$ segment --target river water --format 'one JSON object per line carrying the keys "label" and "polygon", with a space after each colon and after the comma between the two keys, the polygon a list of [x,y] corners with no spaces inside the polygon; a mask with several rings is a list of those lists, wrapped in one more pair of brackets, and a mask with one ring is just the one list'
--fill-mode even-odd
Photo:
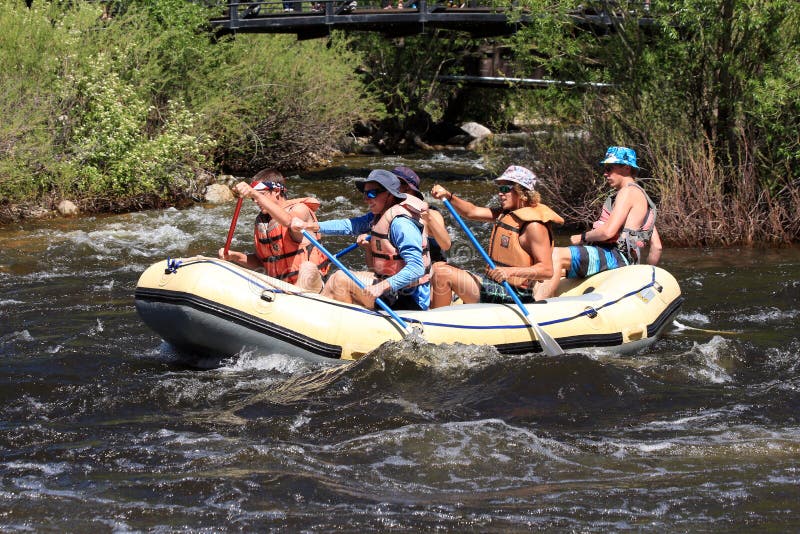
{"label": "river water", "polygon": [[[175,353],[138,320],[132,301],[138,275],[149,265],[166,257],[213,254],[224,242],[234,205],[13,224],[0,230],[0,531],[205,531],[234,530],[346,531],[423,530],[502,532],[538,529],[605,532],[650,529],[724,531],[737,530],[784,531],[800,529],[800,250],[666,250],[661,264],[678,278],[687,301],[667,334],[647,352],[626,358],[591,350],[555,358],[537,355],[501,356],[491,349],[466,346],[433,347],[411,341],[387,344],[353,365],[310,365],[276,355],[243,354],[218,368],[201,370],[184,367]],[[288,180],[292,196],[315,194],[323,200],[322,218],[354,215],[364,208],[351,182],[367,168],[407,163],[419,169],[427,187],[437,178],[476,202],[488,202],[492,192],[480,159],[462,153],[416,161],[385,159],[343,160],[333,169]],[[249,249],[254,208],[250,202],[244,208],[232,249]],[[479,267],[464,237],[454,229],[456,262]],[[356,268],[363,260],[354,252],[344,260]],[[330,239],[330,249],[339,250],[347,241]],[[485,241],[486,227],[473,227]]]}

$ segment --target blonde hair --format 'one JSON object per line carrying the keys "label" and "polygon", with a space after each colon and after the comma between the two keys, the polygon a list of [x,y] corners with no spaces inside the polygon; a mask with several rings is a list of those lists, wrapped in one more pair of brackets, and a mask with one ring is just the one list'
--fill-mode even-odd
{"label": "blonde hair", "polygon": [[524,207],[534,207],[538,205],[541,201],[541,196],[539,192],[534,190],[531,190],[524,188],[518,183],[514,183],[513,188],[522,202]]}

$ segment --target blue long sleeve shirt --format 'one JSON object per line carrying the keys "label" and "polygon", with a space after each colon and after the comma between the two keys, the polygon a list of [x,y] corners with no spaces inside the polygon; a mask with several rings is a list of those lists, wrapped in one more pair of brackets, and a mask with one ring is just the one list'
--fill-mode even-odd
{"label": "blue long sleeve shirt", "polygon": [[[397,250],[405,265],[399,272],[387,279],[393,291],[399,291],[424,275],[425,271],[422,259],[422,235],[416,224],[410,219],[406,217],[395,217],[392,221],[389,234],[390,240]],[[361,216],[348,219],[340,219],[320,222],[320,234],[348,235],[356,236],[370,231],[370,224],[375,216],[370,212]],[[423,310],[428,309],[430,297],[430,286],[428,282],[415,287],[411,294]]]}

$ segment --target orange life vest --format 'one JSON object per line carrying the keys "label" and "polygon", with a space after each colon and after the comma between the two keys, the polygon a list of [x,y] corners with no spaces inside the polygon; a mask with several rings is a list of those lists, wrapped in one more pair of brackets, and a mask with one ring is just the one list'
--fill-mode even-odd
{"label": "orange life vest", "polygon": [[396,247],[391,243],[389,234],[391,223],[396,217],[406,217],[412,220],[420,230],[422,238],[423,264],[425,271],[423,276],[407,287],[411,287],[426,283],[430,280],[431,261],[428,245],[428,237],[420,218],[420,212],[427,208],[427,203],[409,194],[403,201],[390,207],[379,218],[372,220],[367,262],[377,277],[387,278],[397,273],[405,266],[405,262],[400,256]]}
{"label": "orange life vest", "polygon": [[[549,234],[551,249],[554,244],[552,225],[565,223],[562,218],[546,205],[539,204],[534,207],[525,207],[509,212],[501,212],[494,223],[489,245],[489,254],[497,266],[512,267],[528,267],[534,264],[534,259],[520,244],[519,235],[526,224],[533,222],[544,224]],[[512,286],[528,290],[533,281],[525,278],[512,276],[507,279]]]}
{"label": "orange life vest", "polygon": [[[310,261],[318,266],[323,275],[327,273],[330,265],[326,257],[304,237],[299,243],[293,239],[288,228],[273,220],[268,214],[260,213],[256,219],[254,234],[256,254],[262,263],[267,274],[272,277],[292,283],[296,282],[300,264],[306,261]],[[319,200],[312,198],[299,198],[286,201],[283,206],[289,214],[299,204],[304,204],[310,209],[314,222],[318,221],[314,212],[321,206]],[[319,239],[318,233],[315,237]]]}

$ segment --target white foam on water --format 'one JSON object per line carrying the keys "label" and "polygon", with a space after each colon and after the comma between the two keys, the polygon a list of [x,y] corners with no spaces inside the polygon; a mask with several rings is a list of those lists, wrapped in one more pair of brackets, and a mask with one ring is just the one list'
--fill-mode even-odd
{"label": "white foam on water", "polygon": [[69,464],[61,462],[62,463],[52,463],[46,464],[31,462],[23,462],[16,461],[12,462],[8,462],[0,465],[4,465],[8,469],[18,471],[36,471],[46,476],[55,476],[65,472],[68,470]]}
{"label": "white foam on water", "polygon": [[739,322],[755,323],[759,325],[766,323],[775,323],[779,324],[796,320],[800,315],[800,310],[781,310],[775,307],[771,307],[751,314],[736,314],[732,319]]}
{"label": "white foam on water", "polygon": [[687,278],[682,281],[682,284],[688,286],[690,285],[696,288],[702,288],[704,284],[704,275],[695,275]]}
{"label": "white foam on water", "polygon": [[486,456],[522,456],[531,461],[538,457],[559,462],[572,463],[561,456],[567,449],[564,445],[552,440],[541,438],[527,429],[510,425],[502,420],[488,419],[484,420],[438,424],[415,424],[360,436],[332,446],[341,452],[346,449],[348,455],[379,451],[390,456],[402,456],[413,465],[463,465],[483,462]]}
{"label": "white foam on water", "polygon": [[97,516],[93,518],[93,520],[108,527],[114,534],[123,534],[137,532],[141,532],[141,529],[132,527],[127,523],[118,519],[108,519],[102,516]]}
{"label": "white foam on water", "polygon": [[99,318],[96,318],[96,326],[89,329],[88,334],[89,336],[93,336],[104,331],[104,326],[102,322]]}
{"label": "white foam on water", "polygon": [[731,377],[727,372],[720,364],[720,357],[725,355],[730,346],[730,341],[718,335],[714,335],[707,343],[702,344],[698,343],[694,343],[691,350],[698,353],[702,358],[702,367],[694,369],[692,374],[695,378],[701,377],[712,383],[726,383],[732,381]]}
{"label": "white foam on water", "polygon": [[22,304],[25,302],[13,299],[3,299],[5,300],[0,300],[0,306],[7,306],[15,304]]}
{"label": "white foam on water", "polygon": [[17,331],[4,335],[0,337],[0,343],[13,342],[19,341],[28,342],[34,341],[35,339],[26,328],[25,330]]}
{"label": "white foam on water", "polygon": [[102,284],[94,285],[92,287],[93,290],[112,290],[115,284],[115,280],[112,279]]}
{"label": "white foam on water", "polygon": [[694,415],[689,415],[670,420],[658,420],[652,421],[640,428],[646,429],[653,428],[661,430],[671,430],[675,431],[702,428],[706,428],[713,422],[717,420],[723,420],[731,414],[731,410],[711,410]]}
{"label": "white foam on water", "polygon": [[291,423],[289,427],[292,432],[297,432],[303,427],[308,424],[312,420],[306,415],[302,414],[298,414],[295,418]]}
{"label": "white foam on water", "polygon": [[704,314],[697,312],[692,313],[680,313],[677,318],[696,325],[706,325],[710,324],[710,320],[708,316]]}
{"label": "white foam on water", "polygon": [[280,353],[268,354],[247,351],[240,354],[239,356],[228,361],[217,370],[224,373],[237,373],[254,370],[263,371],[271,371],[286,375],[293,375],[316,368],[316,365],[301,359]]}

